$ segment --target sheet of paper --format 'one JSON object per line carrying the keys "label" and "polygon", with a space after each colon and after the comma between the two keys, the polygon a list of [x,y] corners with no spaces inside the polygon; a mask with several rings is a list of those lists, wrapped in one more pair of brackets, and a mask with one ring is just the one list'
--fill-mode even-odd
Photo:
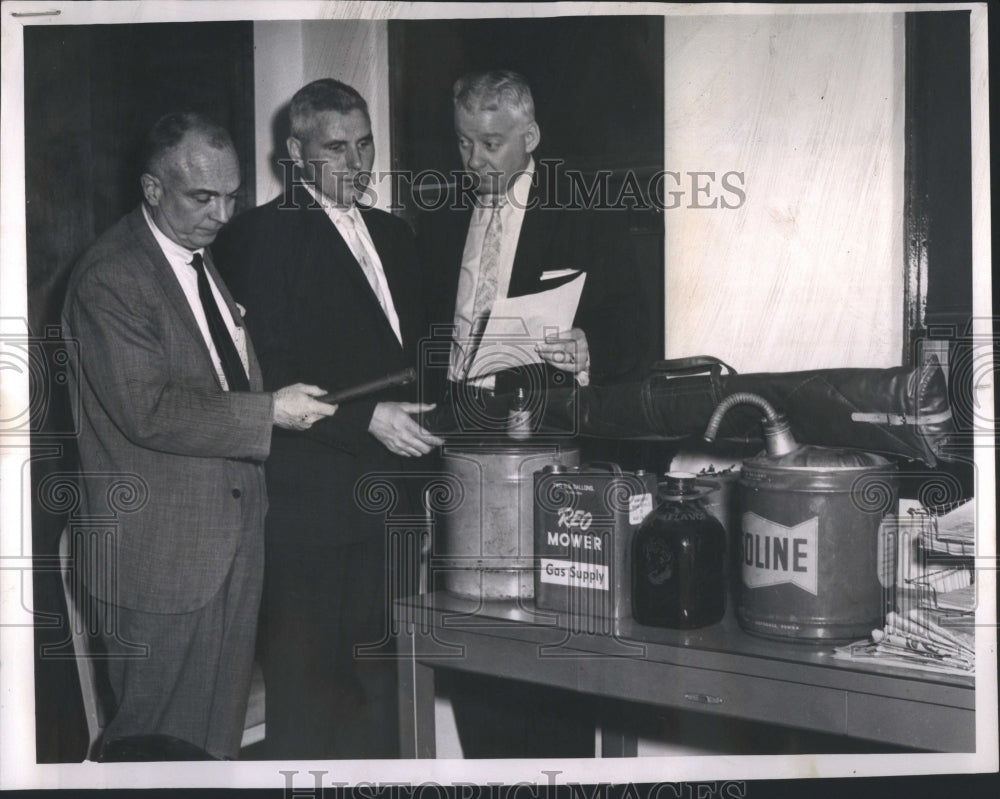
{"label": "sheet of paper", "polygon": [[534,347],[548,336],[560,334],[572,328],[586,277],[586,273],[580,272],[577,277],[555,288],[533,294],[511,298],[501,298],[496,301],[468,372],[470,378],[482,377],[505,369],[543,362]]}
{"label": "sheet of paper", "polygon": [[938,518],[937,523],[937,537],[944,540],[962,541],[972,543],[975,538],[975,505],[974,501],[968,501]]}

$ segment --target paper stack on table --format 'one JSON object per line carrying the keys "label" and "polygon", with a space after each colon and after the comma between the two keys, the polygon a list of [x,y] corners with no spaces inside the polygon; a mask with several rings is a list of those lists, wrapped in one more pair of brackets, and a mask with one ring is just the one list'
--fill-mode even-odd
{"label": "paper stack on table", "polygon": [[905,616],[894,612],[887,613],[885,628],[873,630],[871,639],[839,647],[835,650],[834,657],[855,661],[877,662],[938,672],[971,675],[975,673],[974,637],[971,632],[945,628],[935,623],[924,610],[912,609]]}

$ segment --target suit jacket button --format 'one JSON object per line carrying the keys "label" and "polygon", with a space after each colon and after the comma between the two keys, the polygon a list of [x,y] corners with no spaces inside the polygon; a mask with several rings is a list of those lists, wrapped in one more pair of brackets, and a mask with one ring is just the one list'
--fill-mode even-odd
{"label": "suit jacket button", "polygon": [[237,499],[241,498],[242,493],[240,489],[236,488],[235,487],[232,491],[232,496]]}

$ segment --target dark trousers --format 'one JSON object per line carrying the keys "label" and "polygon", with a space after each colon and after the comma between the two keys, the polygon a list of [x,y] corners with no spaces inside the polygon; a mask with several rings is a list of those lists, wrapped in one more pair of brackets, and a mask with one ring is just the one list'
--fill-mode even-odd
{"label": "dark trousers", "polygon": [[274,506],[268,520],[267,564],[262,612],[262,649],[266,704],[266,756],[270,759],[334,759],[391,758],[399,756],[396,668],[392,647],[384,643],[389,627],[385,583],[387,570],[383,535],[362,543],[330,546],[322,535],[330,530],[306,531],[287,526],[304,521],[298,513],[289,518]]}
{"label": "dark trousers", "polygon": [[[230,571],[219,591],[207,605],[193,612],[177,614],[150,613],[103,605],[110,632],[102,636],[107,655],[108,676],[117,706],[104,732],[105,746],[118,739],[143,735],[164,735],[185,741],[218,758],[235,759],[239,754],[250,687],[263,568],[263,542],[258,521],[239,546]],[[137,644],[148,648],[146,656],[137,656]]]}
{"label": "dark trousers", "polygon": [[439,671],[441,687],[450,697],[464,757],[468,759],[501,758],[549,758],[594,757],[595,727],[591,713],[592,699],[572,692],[514,681],[460,672]]}

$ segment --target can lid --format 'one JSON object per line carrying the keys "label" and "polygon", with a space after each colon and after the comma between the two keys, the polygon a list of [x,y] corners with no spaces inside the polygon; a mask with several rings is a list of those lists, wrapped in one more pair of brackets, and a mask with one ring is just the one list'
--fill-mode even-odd
{"label": "can lid", "polygon": [[813,445],[801,445],[785,455],[773,456],[762,454],[746,462],[746,465],[756,468],[827,470],[853,470],[887,466],[891,462],[876,454],[850,449],[825,447]]}
{"label": "can lid", "polygon": [[699,479],[695,474],[688,472],[666,472],[664,476],[664,480],[658,484],[658,496],[662,499],[674,501],[679,501],[699,499],[718,489],[718,485],[708,480]]}

